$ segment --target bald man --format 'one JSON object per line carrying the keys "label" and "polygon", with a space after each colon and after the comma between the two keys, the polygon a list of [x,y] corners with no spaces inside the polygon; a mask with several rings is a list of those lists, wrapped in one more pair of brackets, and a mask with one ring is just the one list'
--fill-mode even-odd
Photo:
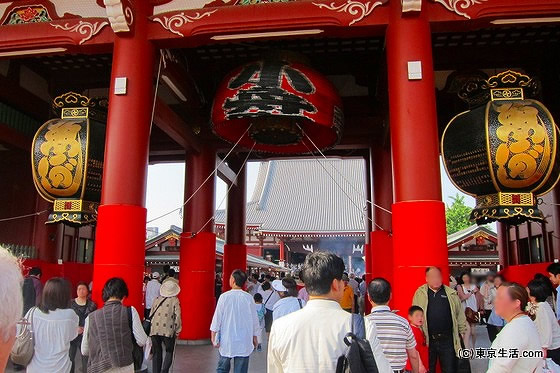
{"label": "bald man", "polygon": [[435,372],[437,361],[440,361],[442,373],[455,373],[458,368],[458,359],[457,355],[461,347],[460,339],[466,330],[466,318],[457,292],[451,288],[443,284],[441,270],[436,267],[427,267],[426,272],[426,283],[418,288],[413,298],[413,305],[423,308],[426,319],[422,327],[429,349],[429,372]]}

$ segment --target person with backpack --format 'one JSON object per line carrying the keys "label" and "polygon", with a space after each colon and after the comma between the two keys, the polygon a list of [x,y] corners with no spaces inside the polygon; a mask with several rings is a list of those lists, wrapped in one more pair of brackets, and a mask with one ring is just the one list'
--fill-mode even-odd
{"label": "person with backpack", "polygon": [[[303,277],[309,296],[309,301],[305,307],[299,311],[291,313],[278,319],[273,323],[269,340],[267,365],[269,373],[285,373],[298,372],[302,373],[333,372],[337,371],[341,358],[347,363],[353,363],[353,359],[359,358],[360,354],[347,354],[354,350],[345,343],[345,339],[348,333],[353,332],[361,342],[365,336],[362,316],[348,313],[342,309],[339,303],[343,293],[344,285],[342,278],[345,269],[343,260],[334,254],[326,252],[315,252],[307,256],[303,268]],[[392,372],[391,368],[380,347],[379,341],[372,337],[373,343],[365,343],[369,352],[377,367],[373,372]],[[354,327],[355,323],[362,327]],[[342,371],[355,372],[347,369]]]}
{"label": "person with backpack", "polygon": [[262,351],[262,334],[265,325],[264,322],[265,317],[266,309],[263,303],[263,299],[261,293],[257,293],[253,295],[255,306],[259,323],[259,327],[257,331],[257,342],[258,344],[256,349],[258,353]]}
{"label": "person with backpack", "polygon": [[[81,349],[82,355],[88,356],[88,373],[108,372],[115,373],[134,373],[142,361],[138,362],[138,350],[137,346],[142,347],[146,344],[148,338],[142,326],[138,312],[134,307],[127,307],[123,305],[123,301],[128,295],[128,288],[123,278],[114,278],[107,280],[102,291],[102,298],[104,306],[90,314],[86,319],[84,327]],[[140,349],[139,357],[141,361],[144,355]]]}

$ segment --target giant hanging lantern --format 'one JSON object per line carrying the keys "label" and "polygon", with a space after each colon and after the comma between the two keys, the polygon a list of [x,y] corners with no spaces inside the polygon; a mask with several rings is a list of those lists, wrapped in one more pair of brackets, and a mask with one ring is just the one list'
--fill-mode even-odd
{"label": "giant hanging lantern", "polygon": [[95,100],[73,92],[69,92],[56,98],[53,102],[53,108],[60,118],[48,120],[38,130],[33,140],[31,157],[34,183],[39,194],[48,201],[53,202],[53,212],[49,215],[47,223],[62,222],[69,225],[78,226],[95,222],[100,199],[103,163],[107,99]]}
{"label": "giant hanging lantern", "polygon": [[460,97],[475,107],[454,117],[448,124],[442,137],[442,154],[448,175],[455,185],[464,192],[476,197],[476,206],[471,215],[471,219],[481,224],[497,220],[515,224],[528,220],[544,220],[543,214],[538,208],[537,197],[550,191],[557,183],[560,173],[558,161],[558,129],[550,113],[543,104],[529,97],[536,95],[538,90],[538,84],[528,76],[512,71],[505,71],[486,80],[480,79],[467,82],[459,93]]}
{"label": "giant hanging lantern", "polygon": [[307,153],[326,149],[333,146],[340,140],[343,124],[343,112],[340,98],[332,84],[319,73],[300,63],[290,62],[284,59],[266,59],[246,64],[236,69],[226,76],[217,91],[212,110],[213,131],[219,136],[232,143],[238,143],[247,148],[253,148],[258,151],[276,153]]}

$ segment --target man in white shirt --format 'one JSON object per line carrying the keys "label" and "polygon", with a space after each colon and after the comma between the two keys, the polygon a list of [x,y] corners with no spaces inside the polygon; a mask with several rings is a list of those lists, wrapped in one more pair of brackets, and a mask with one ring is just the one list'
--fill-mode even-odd
{"label": "man in white shirt", "polygon": [[[342,297],[344,286],[342,279],[344,268],[344,264],[341,258],[331,253],[323,252],[315,252],[307,256],[305,262],[303,270],[303,277],[309,296],[309,301],[305,307],[279,319],[273,323],[269,341],[267,368],[267,373],[302,373],[335,372],[338,358],[346,352],[348,348],[343,341],[346,334],[352,330],[352,316],[341,308],[339,302]],[[372,338],[370,342],[379,372],[392,372],[391,368],[376,338]]]}
{"label": "man in white shirt", "polygon": [[145,315],[144,313],[145,318],[149,318],[151,308],[153,303],[155,299],[159,296],[160,292],[161,283],[159,281],[160,276],[158,272],[152,272],[152,278],[146,286],[145,301]]}
{"label": "man in white shirt", "polygon": [[234,360],[234,373],[248,373],[249,357],[258,343],[257,336],[260,332],[259,327],[259,322],[254,304],[253,297],[242,289],[247,279],[246,273],[238,269],[233,271],[229,279],[231,290],[224,293],[219,298],[210,328],[212,341],[213,345],[218,348],[220,356],[217,369],[217,373],[229,373],[232,359]]}

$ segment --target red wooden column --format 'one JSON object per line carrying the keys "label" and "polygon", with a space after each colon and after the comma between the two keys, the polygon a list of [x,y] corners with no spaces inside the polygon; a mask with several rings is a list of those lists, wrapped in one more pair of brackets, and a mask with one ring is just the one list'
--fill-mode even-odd
{"label": "red wooden column", "polygon": [[[394,308],[405,314],[412,301],[412,297],[417,287],[425,283],[425,267],[430,266],[438,266],[443,270],[444,282],[448,282],[448,263],[444,204],[441,200],[441,187],[439,161],[439,145],[436,112],[435,91],[430,27],[424,2],[422,13],[403,16],[401,12],[401,3],[392,1],[390,19],[386,37],[387,45],[389,100],[394,189],[394,204],[392,210],[392,221],[394,256],[393,291]],[[416,63],[421,62],[421,79],[408,76]]]}
{"label": "red wooden column", "polygon": [[[153,90],[154,47],[147,37],[148,17],[152,12],[148,1],[135,2],[134,30],[130,35],[122,36],[116,35],[114,45],[105,150],[101,203],[99,208],[96,235],[93,282],[93,297],[100,305],[102,288],[107,279],[117,276],[125,280],[129,289],[128,304],[134,305],[142,315],[142,281],[144,268],[146,224],[145,193]],[[127,77],[127,93],[120,95],[114,95],[115,78]],[[124,231],[127,239],[122,239]]]}
{"label": "red wooden column", "polygon": [[231,169],[238,174],[235,185],[229,190],[227,198],[226,233],[225,234],[226,242],[224,246],[223,265],[223,291],[230,291],[229,279],[232,272],[236,269],[247,270],[247,247],[245,243],[246,233],[246,168],[242,161],[232,160],[227,163]]}
{"label": "red wooden column", "polygon": [[[183,231],[180,243],[180,268],[179,281],[181,289],[179,296],[182,307],[182,319],[183,327],[179,338],[187,340],[205,340],[211,338],[209,329],[215,305],[214,287],[215,283],[216,238],[213,221],[205,225],[214,214],[215,188],[215,177],[213,175],[184,207]],[[185,199],[189,199],[209,175],[214,171],[216,164],[216,150],[208,146],[204,146],[199,154],[187,154],[185,172]],[[203,227],[202,231],[196,234]]]}
{"label": "red wooden column", "polygon": [[509,265],[509,240],[508,236],[509,226],[502,222],[497,222],[498,240],[497,247],[499,254],[499,263],[502,269]]}
{"label": "red wooden column", "polygon": [[390,150],[377,145],[372,149],[373,201],[376,206],[372,206],[373,226],[373,232],[370,233],[371,256],[369,259],[371,267],[371,278],[382,277],[391,282],[393,281],[393,253],[392,238],[390,234],[392,227],[392,214],[384,210],[391,211],[393,200],[391,157]]}

